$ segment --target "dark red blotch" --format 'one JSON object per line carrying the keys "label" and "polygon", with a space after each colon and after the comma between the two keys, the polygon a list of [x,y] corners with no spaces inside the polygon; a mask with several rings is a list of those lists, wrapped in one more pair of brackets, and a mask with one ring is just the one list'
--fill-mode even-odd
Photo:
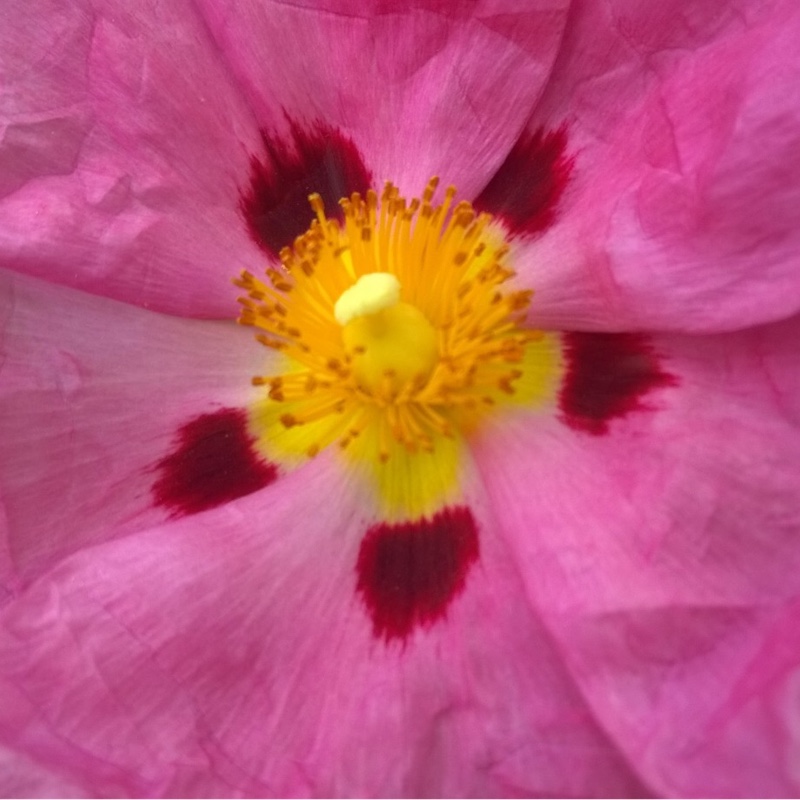
{"label": "dark red blotch", "polygon": [[355,192],[364,193],[371,184],[371,177],[355,144],[341,132],[320,122],[306,129],[291,121],[289,138],[282,140],[266,131],[261,131],[263,153],[251,156],[249,185],[240,194],[240,209],[251,237],[260,248],[273,258],[277,257],[281,249],[307,230],[314,216],[308,201],[309,195],[316,192],[323,198],[328,217],[342,219],[339,200]]}
{"label": "dark red blotch", "polygon": [[595,333],[573,332],[564,334],[565,353],[567,362],[566,375],[559,400],[563,420],[574,429],[597,435],[605,434],[612,419],[623,417],[634,411],[646,409],[643,398],[654,389],[676,385],[676,379],[664,370],[647,337],[639,334]]}
{"label": "dark red blotch", "polygon": [[444,616],[451,601],[463,589],[467,572],[479,555],[477,527],[471,512],[467,507],[445,508],[431,518],[396,524],[381,523],[369,528],[362,542],[357,563],[358,587],[372,620],[375,636],[386,640],[405,639],[417,625],[427,626]]}
{"label": "dark red blotch", "polygon": [[547,133],[542,127],[531,133],[525,133],[516,143],[503,163],[473,204],[480,211],[489,212],[503,221],[512,234],[531,235],[545,231],[555,220],[558,203],[570,178],[574,160],[566,155],[567,135],[566,126]]}
{"label": "dark red blotch", "polygon": [[160,475],[152,488],[156,504],[170,509],[177,515],[185,515],[207,510],[261,489],[277,479],[277,467],[258,458],[253,447],[254,441],[247,431],[247,420],[245,412],[239,409],[225,408],[213,413],[198,416],[179,429],[173,451],[156,465]]}

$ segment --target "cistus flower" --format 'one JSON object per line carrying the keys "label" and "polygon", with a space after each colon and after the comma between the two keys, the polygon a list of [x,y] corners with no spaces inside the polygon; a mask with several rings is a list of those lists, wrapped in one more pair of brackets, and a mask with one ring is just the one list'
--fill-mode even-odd
{"label": "cistus flower", "polygon": [[799,7],[793,0],[465,2],[178,0],[133,5],[111,0],[7,0],[0,32],[0,405],[0,795],[796,796],[800,788],[800,225]]}

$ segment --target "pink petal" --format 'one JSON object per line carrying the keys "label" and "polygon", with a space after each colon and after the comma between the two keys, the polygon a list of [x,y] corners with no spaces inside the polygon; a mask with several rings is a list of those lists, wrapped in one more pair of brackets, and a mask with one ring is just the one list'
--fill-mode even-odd
{"label": "pink petal", "polygon": [[249,174],[249,155],[258,145],[258,129],[190,1],[178,0],[134,7],[114,0],[80,0],[67,5],[51,0],[14,1],[5,7],[0,42],[0,69],[3,73],[4,97],[0,113],[0,199],[0,258],[6,267],[162,311],[199,316],[235,317],[228,281],[241,270],[264,261],[250,240],[238,210],[240,189]]}
{"label": "pink petal", "polygon": [[366,5],[356,0],[335,0],[322,4],[258,3],[247,0],[199,0],[209,26],[263,125],[274,126],[275,109],[282,109],[311,123],[319,119],[352,136],[379,184],[390,179],[408,193],[420,192],[431,175],[456,183],[463,196],[474,194],[492,174],[529,116],[549,74],[566,20],[567,0],[520,4],[511,0],[469,3],[428,0],[411,5],[391,0]]}
{"label": "pink petal", "polygon": [[[0,365],[0,485],[6,529],[0,547],[0,563],[19,578],[41,568],[54,558],[105,538],[140,529],[181,510],[204,510],[180,502],[180,484],[158,488],[181,468],[175,464],[176,440],[187,423],[223,408],[239,408],[251,398],[250,376],[264,369],[264,352],[247,331],[231,323],[197,322],[170,318],[11,273],[0,273]],[[208,491],[216,488],[208,477],[212,452],[194,450],[202,463],[194,471],[194,480]],[[221,488],[222,500],[231,499],[231,491]]]}
{"label": "pink petal", "polygon": [[309,796],[640,795],[646,790],[593,719],[524,597],[520,576],[485,507],[474,503],[481,530],[481,563],[443,623],[416,632],[402,647],[375,640],[369,618],[357,595],[355,567],[367,499],[323,456],[283,480],[280,489],[245,498],[234,513],[224,508],[98,547],[70,558],[6,608],[0,620],[0,728],[9,743],[96,794]]}
{"label": "pink petal", "polygon": [[55,771],[51,771],[45,766],[17,751],[8,750],[0,745],[0,796],[7,798],[18,797],[54,798],[61,797],[92,797],[90,793],[84,791],[78,786],[65,780],[64,776]]}
{"label": "pink petal", "polygon": [[800,239],[795,213],[800,199],[800,100],[796,88],[800,75],[800,9],[792,0],[765,3],[733,2],[698,4],[669,0],[656,8],[631,0],[577,3],[550,84],[530,123],[530,131],[565,128],[573,170],[550,227],[536,239],[520,240],[517,266],[524,279],[537,290],[536,323],[548,327],[720,331],[775,320],[793,313],[800,307],[800,273],[795,266]]}
{"label": "pink petal", "polygon": [[789,324],[714,337],[657,337],[653,344],[678,384],[651,397],[650,409],[611,422],[608,436],[599,437],[521,418],[483,436],[476,455],[494,507],[502,511],[502,524],[517,558],[531,598],[602,724],[656,792],[670,796],[795,796],[800,789],[796,760],[795,690],[800,669],[800,652],[792,640],[780,644],[800,604],[800,551],[796,545],[800,520],[800,428],[797,415],[798,317]]}

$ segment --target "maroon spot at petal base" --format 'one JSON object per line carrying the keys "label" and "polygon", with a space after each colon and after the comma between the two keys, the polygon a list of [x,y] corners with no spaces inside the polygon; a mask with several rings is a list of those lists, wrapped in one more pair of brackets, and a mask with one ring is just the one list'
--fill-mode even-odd
{"label": "maroon spot at petal base", "polygon": [[477,528],[470,510],[464,506],[439,511],[432,519],[425,518],[412,522],[393,524],[382,523],[369,528],[361,545],[357,565],[357,590],[361,593],[372,621],[375,636],[386,640],[406,638],[416,625],[429,625],[443,617],[451,601],[463,589],[467,572],[479,555]]}
{"label": "maroon spot at petal base", "polygon": [[583,333],[573,332],[564,334],[565,353],[567,361],[567,372],[559,400],[563,420],[574,429],[597,435],[607,434],[610,419],[623,417],[633,411],[647,409],[642,400],[645,395],[655,389],[675,385],[677,380],[663,370],[646,336],[636,334]]}
{"label": "maroon spot at petal base", "polygon": [[280,140],[262,129],[263,155],[250,157],[251,172],[249,186],[241,193],[240,208],[250,234],[255,243],[270,256],[277,258],[280,251],[307,230],[314,216],[308,201],[309,195],[316,192],[322,197],[328,217],[342,219],[339,200],[355,192],[364,193],[371,184],[371,177],[354,143],[340,132],[320,122],[309,129],[304,129],[292,121],[289,140]]}
{"label": "maroon spot at petal base", "polygon": [[541,128],[534,132],[524,134],[517,142],[494,176],[475,201],[474,206],[480,211],[486,211],[501,219],[512,234],[531,235],[544,231],[554,222],[557,206],[572,172],[573,159],[566,156],[567,138],[566,128],[562,127],[554,131],[546,132]]}
{"label": "maroon spot at petal base", "polygon": [[248,434],[246,415],[242,410],[228,408],[194,418],[179,430],[174,451],[159,462],[156,468],[162,473],[152,488],[156,503],[173,510],[176,515],[192,514],[215,507],[265,487],[277,478],[277,467],[259,459],[253,449],[253,438]]}

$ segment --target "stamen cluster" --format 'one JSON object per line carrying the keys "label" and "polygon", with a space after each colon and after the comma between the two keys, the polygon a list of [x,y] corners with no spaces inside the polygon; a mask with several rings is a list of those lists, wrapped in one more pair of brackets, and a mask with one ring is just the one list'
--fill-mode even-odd
{"label": "stamen cluster", "polygon": [[[235,283],[246,291],[239,322],[262,330],[256,339],[287,357],[284,374],[255,377],[252,384],[268,387],[269,397],[286,408],[279,421],[288,428],[330,418],[327,434],[310,448],[309,456],[336,440],[345,448],[370,425],[378,426],[381,460],[388,458],[394,442],[413,452],[434,449],[437,436],[452,436],[465,419],[478,416],[514,389],[514,382],[521,376],[525,345],[542,334],[519,326],[531,300],[532,291],[504,291],[504,285],[515,274],[503,263],[509,248],[490,226],[490,214],[477,214],[469,202],[454,203],[456,190],[449,186],[440,205],[432,204],[439,179],[430,180],[421,198],[406,201],[389,182],[379,198],[373,190],[340,200],[344,223],[327,218],[320,196],[309,197],[316,216],[308,231],[280,252],[281,268],[268,267],[265,281],[245,271]],[[354,366],[363,345],[347,351],[334,311],[337,299],[366,273],[390,272],[401,284],[401,301],[417,308],[436,330],[438,357],[430,369],[402,381],[389,363],[381,379],[366,386]]]}

